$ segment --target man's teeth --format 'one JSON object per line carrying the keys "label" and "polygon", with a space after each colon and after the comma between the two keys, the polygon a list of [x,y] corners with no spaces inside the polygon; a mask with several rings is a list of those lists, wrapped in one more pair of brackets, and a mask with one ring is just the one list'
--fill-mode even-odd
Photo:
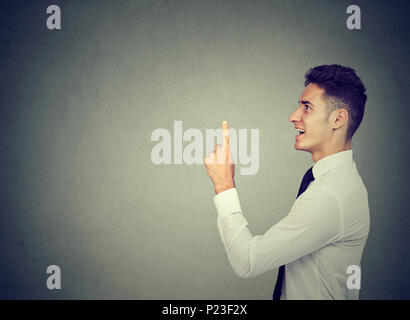
{"label": "man's teeth", "polygon": [[297,129],[297,130],[299,133],[300,134],[306,133],[305,132],[305,130],[301,129]]}

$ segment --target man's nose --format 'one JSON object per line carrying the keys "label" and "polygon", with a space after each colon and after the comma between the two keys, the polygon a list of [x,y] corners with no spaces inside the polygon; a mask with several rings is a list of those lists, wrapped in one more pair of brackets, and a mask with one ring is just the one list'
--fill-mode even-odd
{"label": "man's nose", "polygon": [[300,121],[300,114],[299,110],[301,109],[298,108],[290,115],[289,120],[291,122],[295,122]]}

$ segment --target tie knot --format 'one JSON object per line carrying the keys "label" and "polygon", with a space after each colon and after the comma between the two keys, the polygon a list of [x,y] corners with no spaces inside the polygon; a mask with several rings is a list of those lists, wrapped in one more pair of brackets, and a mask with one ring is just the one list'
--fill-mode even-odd
{"label": "tie knot", "polygon": [[307,188],[310,182],[314,180],[313,172],[312,168],[314,167],[310,167],[305,174],[301,183],[297,197],[299,197]]}

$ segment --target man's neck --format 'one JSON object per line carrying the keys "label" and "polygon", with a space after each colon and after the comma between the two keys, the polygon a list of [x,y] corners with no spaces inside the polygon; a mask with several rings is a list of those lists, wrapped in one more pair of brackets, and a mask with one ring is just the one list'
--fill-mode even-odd
{"label": "man's neck", "polygon": [[333,154],[351,149],[351,145],[350,141],[344,145],[339,146],[332,148],[327,149],[329,150],[323,150],[315,152],[312,153],[312,158],[314,162],[315,163],[321,159],[330,155]]}

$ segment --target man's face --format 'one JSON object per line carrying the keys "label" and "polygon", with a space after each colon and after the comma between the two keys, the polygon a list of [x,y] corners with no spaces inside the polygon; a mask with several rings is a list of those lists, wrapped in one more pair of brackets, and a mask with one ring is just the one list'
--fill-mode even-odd
{"label": "man's face", "polygon": [[294,123],[296,129],[302,129],[305,131],[302,135],[297,132],[295,146],[295,150],[302,150],[314,153],[321,153],[329,140],[330,140],[332,130],[330,124],[327,120],[326,104],[323,98],[324,89],[319,88],[316,84],[310,83],[304,90],[298,102],[299,104],[298,108],[293,112],[289,118],[289,121]]}

